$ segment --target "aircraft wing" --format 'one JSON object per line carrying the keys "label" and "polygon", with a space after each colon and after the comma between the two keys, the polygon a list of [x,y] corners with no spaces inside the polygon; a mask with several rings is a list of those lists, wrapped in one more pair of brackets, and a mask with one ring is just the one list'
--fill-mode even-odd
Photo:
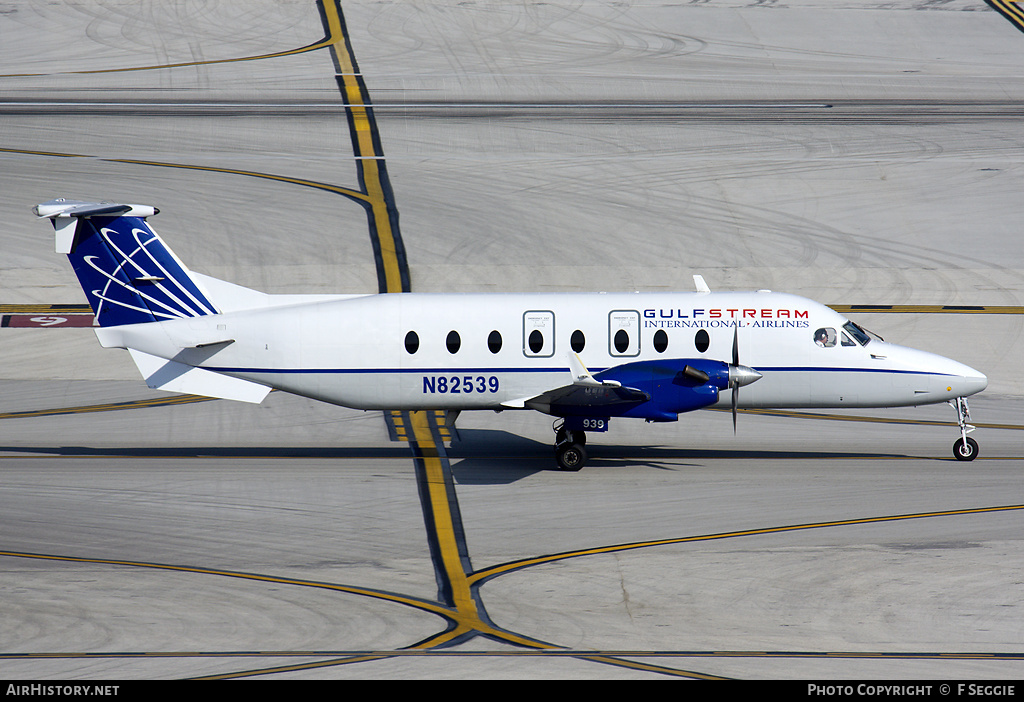
{"label": "aircraft wing", "polygon": [[569,353],[568,357],[572,383],[552,389],[531,397],[523,398],[503,404],[510,407],[527,408],[549,413],[553,405],[563,408],[605,408],[634,406],[652,399],[649,393],[634,388],[624,387],[618,382],[613,380],[596,380],[575,353]]}
{"label": "aircraft wing", "polygon": [[571,384],[545,392],[523,401],[525,407],[549,413],[553,404],[561,408],[607,408],[633,406],[646,402],[652,398],[649,394],[640,390],[616,385],[597,385],[599,386]]}

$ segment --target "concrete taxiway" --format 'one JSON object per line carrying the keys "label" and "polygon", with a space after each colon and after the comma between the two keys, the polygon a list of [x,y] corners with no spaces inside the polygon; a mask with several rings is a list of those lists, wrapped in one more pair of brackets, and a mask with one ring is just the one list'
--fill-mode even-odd
{"label": "concrete taxiway", "polygon": [[[728,413],[699,412],[664,427],[623,421],[590,442],[591,463],[578,475],[553,471],[550,419],[534,413],[463,414],[456,440],[443,444],[409,428],[413,444],[391,440],[385,417],[273,393],[258,407],[147,391],[125,352],[101,350],[89,328],[0,328],[0,650],[0,676],[13,679],[266,677],[433,678],[1017,678],[1024,672],[1020,469],[1024,466],[1022,351],[1024,256],[1017,242],[1024,155],[1018,120],[1024,100],[1024,31],[984,2],[788,2],[783,6],[714,0],[696,5],[436,3],[292,3],[19,4],[0,19],[0,213],[0,305],[81,304],[78,283],[30,206],[56,196],[127,200],[159,206],[153,225],[195,270],[270,292],[374,292],[381,283],[374,236],[360,200],[366,160],[386,163],[412,290],[687,290],[698,272],[716,289],[773,288],[834,304],[999,307],[1003,313],[849,312],[888,339],[956,358],[988,374],[990,388],[971,403],[982,457],[968,465],[951,460],[954,412],[946,406],[837,415],[742,413],[735,436]],[[344,37],[375,110],[373,122],[345,114],[345,67]],[[362,124],[377,136],[371,151],[353,159]],[[440,505],[455,524],[450,544],[437,524]]]}

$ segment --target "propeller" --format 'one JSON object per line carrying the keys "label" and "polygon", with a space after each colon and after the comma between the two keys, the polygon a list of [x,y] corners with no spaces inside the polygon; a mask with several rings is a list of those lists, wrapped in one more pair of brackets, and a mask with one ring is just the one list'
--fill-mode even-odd
{"label": "propeller", "polygon": [[761,378],[762,374],[751,368],[740,364],[738,338],[738,326],[734,330],[734,336],[732,350],[732,362],[729,367],[729,385],[732,389],[731,407],[734,435],[737,429],[737,411],[739,388],[752,383]]}

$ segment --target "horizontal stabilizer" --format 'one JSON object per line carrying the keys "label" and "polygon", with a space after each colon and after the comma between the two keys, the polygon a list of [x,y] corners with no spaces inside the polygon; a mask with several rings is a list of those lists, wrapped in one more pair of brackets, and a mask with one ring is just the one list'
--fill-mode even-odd
{"label": "horizontal stabilizer", "polygon": [[72,217],[90,218],[96,216],[114,216],[126,214],[137,217],[147,217],[160,213],[157,208],[150,206],[116,203],[106,202],[100,203],[63,199],[58,199],[37,205],[34,209],[35,214],[41,218]]}
{"label": "horizontal stabilizer", "polygon": [[99,203],[62,199],[58,199],[37,205],[34,209],[35,214],[41,218],[48,218],[53,222],[56,233],[55,250],[58,253],[70,254],[74,247],[79,220],[95,217],[115,217],[126,215],[144,218],[159,213],[157,208],[149,206],[114,203]]}
{"label": "horizontal stabilizer", "polygon": [[267,386],[161,358],[133,349],[128,349],[132,357],[150,388],[173,392],[199,395],[209,397],[247,402],[257,404],[261,403],[271,389]]}

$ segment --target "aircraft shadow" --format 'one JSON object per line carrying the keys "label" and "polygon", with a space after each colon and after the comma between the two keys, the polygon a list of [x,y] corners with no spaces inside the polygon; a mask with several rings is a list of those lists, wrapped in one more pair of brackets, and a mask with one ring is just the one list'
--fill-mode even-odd
{"label": "aircraft shadow", "polygon": [[[558,471],[551,445],[499,430],[459,429],[459,440],[453,441],[447,451],[456,481],[461,484],[496,484],[509,483],[543,471]],[[679,470],[702,467],[710,460],[735,459],[785,460],[878,459],[909,458],[906,454],[875,452],[750,449],[714,449],[667,446],[645,446],[590,443],[587,447],[589,460],[582,472],[598,467],[646,467],[662,470]]]}
{"label": "aircraft shadow", "polygon": [[[551,445],[502,430],[467,429],[459,431],[459,436],[446,450],[456,482],[464,484],[507,484],[544,471],[560,472],[555,462]],[[142,447],[40,446],[0,446],[0,454],[75,457],[187,458],[283,458],[351,460],[358,459],[410,459],[410,447],[402,442],[389,446],[367,447],[194,446]],[[707,461],[727,459],[757,459],[767,461],[811,459],[879,459],[910,458],[905,454],[875,452],[750,449],[713,449],[684,447],[604,444],[588,443],[589,462],[584,469],[599,467],[647,467],[662,470],[681,470],[706,466]]]}
{"label": "aircraft shadow", "polygon": [[453,476],[457,483],[486,485],[511,483],[533,474],[547,470],[557,470],[551,445],[501,430],[472,429],[460,430],[458,440],[454,440],[446,450]]}
{"label": "aircraft shadow", "polygon": [[407,445],[398,444],[393,447],[237,447],[211,446],[157,447],[98,447],[74,446],[0,446],[0,453],[23,454],[36,454],[72,457],[92,457],[97,456],[147,458],[196,458],[200,457],[215,458],[305,458],[334,459],[383,458],[408,459],[411,454]]}

